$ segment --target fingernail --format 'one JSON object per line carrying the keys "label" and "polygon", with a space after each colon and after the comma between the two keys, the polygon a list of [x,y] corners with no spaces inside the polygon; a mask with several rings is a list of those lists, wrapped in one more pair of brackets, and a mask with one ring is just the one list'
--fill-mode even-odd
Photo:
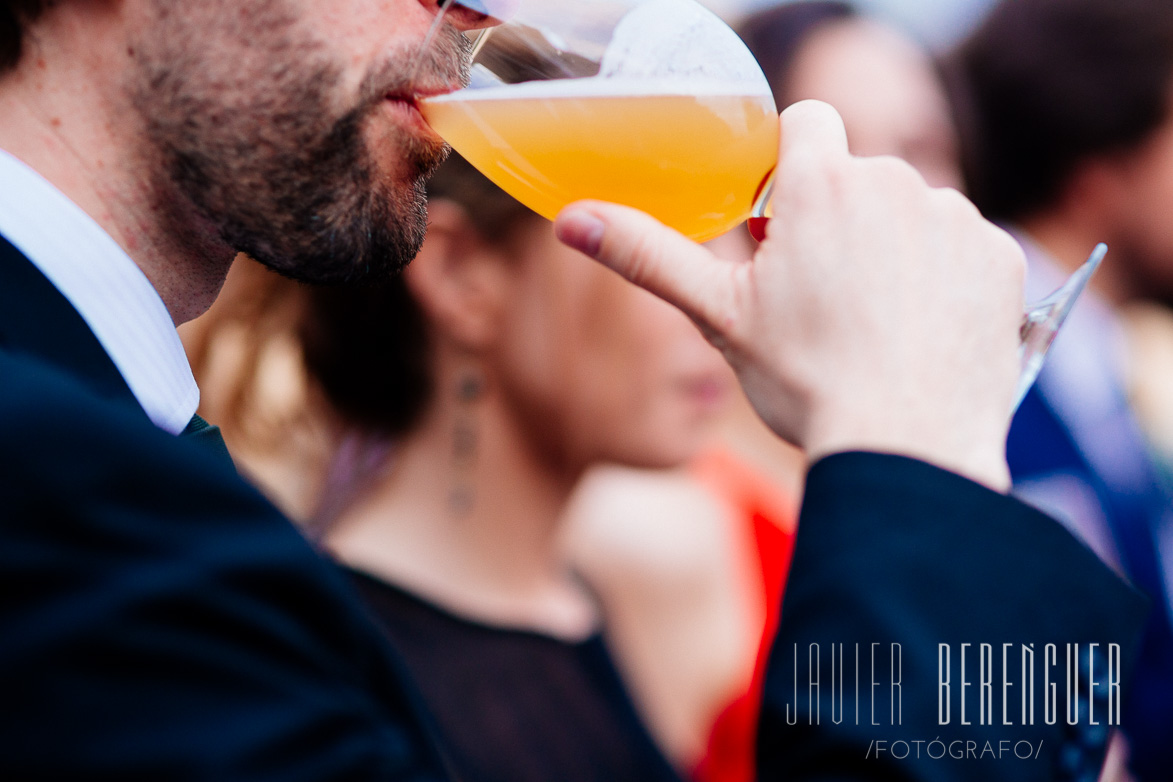
{"label": "fingernail", "polygon": [[747,220],[747,226],[750,233],[754,240],[761,244],[765,239],[769,218],[763,217],[752,217]]}
{"label": "fingernail", "polygon": [[588,212],[581,210],[567,210],[560,215],[555,227],[559,240],[571,247],[590,256],[596,257],[600,249],[605,229],[605,225],[599,218]]}

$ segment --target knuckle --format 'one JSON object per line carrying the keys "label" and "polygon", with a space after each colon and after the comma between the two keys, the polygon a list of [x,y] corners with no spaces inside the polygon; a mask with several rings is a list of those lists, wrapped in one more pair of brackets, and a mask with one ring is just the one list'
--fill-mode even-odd
{"label": "knuckle", "polygon": [[840,199],[847,186],[846,173],[843,166],[827,155],[812,149],[797,149],[790,152],[779,174],[779,179],[774,198],[776,205],[785,205],[790,209],[804,210],[828,205]]}
{"label": "knuckle", "polygon": [[656,270],[660,267],[662,250],[659,244],[653,240],[649,232],[640,232],[633,240],[632,245],[626,250],[628,275],[630,281],[642,287],[646,287],[654,278]]}
{"label": "knuckle", "polygon": [[723,301],[717,303],[707,315],[707,327],[714,335],[719,337],[722,343],[721,348],[723,352],[731,348],[737,348],[743,345],[746,336],[742,326],[743,320],[740,316],[738,307],[731,301]]}
{"label": "knuckle", "polygon": [[841,191],[848,183],[852,175],[852,158],[842,158],[835,160],[824,158],[819,161],[819,167],[817,173],[820,179],[836,190]]}
{"label": "knuckle", "polygon": [[933,196],[941,208],[959,219],[972,221],[979,220],[985,221],[976,206],[962,193],[954,188],[947,187],[933,189]]}
{"label": "knuckle", "polygon": [[929,203],[926,197],[931,191],[917,170],[904,160],[891,156],[877,156],[852,159],[859,173],[858,183],[876,198],[918,209]]}
{"label": "knuckle", "polygon": [[926,187],[923,179],[917,170],[905,160],[891,155],[872,156],[854,159],[875,177],[891,182],[894,186],[907,187]]}
{"label": "knuckle", "polygon": [[[796,148],[788,152],[780,173],[784,177],[791,183],[800,186],[807,182],[818,181],[826,176],[829,167],[824,155],[811,148]],[[782,193],[788,192],[785,188]]]}
{"label": "knuckle", "polygon": [[721,295],[711,297],[713,306],[709,315],[710,326],[724,338],[727,346],[739,346],[744,338],[746,315],[754,310],[757,303],[755,292],[759,290],[756,286],[753,277],[753,267],[748,263],[730,271],[726,283],[709,286],[714,290],[719,290]]}
{"label": "knuckle", "polygon": [[1024,250],[1017,240],[1004,230],[990,223],[990,242],[993,253],[999,260],[1006,273],[1021,284],[1025,277],[1027,264]]}

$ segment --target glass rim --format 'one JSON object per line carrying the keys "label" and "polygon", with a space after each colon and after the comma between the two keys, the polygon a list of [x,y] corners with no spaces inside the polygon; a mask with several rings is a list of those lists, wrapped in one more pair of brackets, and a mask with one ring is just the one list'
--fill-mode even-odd
{"label": "glass rim", "polygon": [[520,0],[443,0],[439,10],[438,18],[442,18],[451,6],[458,6],[482,15],[499,23],[507,22],[516,11]]}

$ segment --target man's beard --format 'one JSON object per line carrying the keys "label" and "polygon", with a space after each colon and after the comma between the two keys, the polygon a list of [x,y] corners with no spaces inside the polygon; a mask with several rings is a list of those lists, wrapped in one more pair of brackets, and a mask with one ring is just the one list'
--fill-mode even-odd
{"label": "man's beard", "polygon": [[[360,93],[346,111],[337,109],[342,73],[319,44],[298,34],[285,0],[255,0],[251,15],[205,13],[217,2],[194,4],[206,12],[179,10],[167,0],[161,0],[152,38],[141,46],[139,79],[131,87],[134,104],[145,122],[148,158],[164,219],[185,220],[172,202],[188,203],[231,249],[248,254],[278,273],[309,283],[333,283],[385,277],[402,269],[419,252],[427,222],[424,182],[447,155],[446,146],[413,136],[389,122],[370,122],[388,96],[408,88],[412,73],[428,83],[467,82],[467,41],[455,28],[445,26],[426,54],[415,49],[398,51],[367,75]],[[233,19],[233,29],[210,18]],[[191,226],[180,226],[174,232],[182,236]]]}

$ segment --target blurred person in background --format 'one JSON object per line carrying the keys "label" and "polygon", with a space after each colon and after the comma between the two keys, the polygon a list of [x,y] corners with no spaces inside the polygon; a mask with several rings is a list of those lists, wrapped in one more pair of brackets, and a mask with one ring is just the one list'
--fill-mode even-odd
{"label": "blurred person in background", "polygon": [[1126,386],[1131,407],[1150,447],[1154,463],[1167,490],[1173,492],[1173,404],[1169,404],[1173,396],[1173,298],[1161,297],[1127,302],[1118,308],[1127,345]]}
{"label": "blurred person in background", "polygon": [[[702,782],[748,782],[754,778],[753,746],[763,675],[792,553],[805,455],[775,438],[739,393],[720,421],[718,437],[682,472],[652,473],[609,466],[593,470],[576,493],[569,512],[568,544],[573,558],[601,598],[620,663],[628,667],[634,691],[664,745]],[[925,49],[900,31],[863,15],[850,3],[817,0],[768,8],[748,17],[736,29],[764,69],[779,108],[812,98],[833,104],[843,118],[851,151],[860,156],[890,155],[908,160],[934,187],[962,187],[956,126],[941,78]],[[749,235],[739,229],[711,243],[729,258],[752,255]]]}
{"label": "blurred person in background", "polygon": [[851,153],[863,157],[890,155],[909,161],[932,186],[962,188],[956,125],[942,80],[927,50],[902,31],[860,13],[854,5],[836,0],[812,0],[775,6],[748,16],[737,28],[771,84],[776,105],[781,108],[805,99],[818,99],[834,106],[843,118]]}
{"label": "blurred person in background", "polygon": [[1173,575],[1173,517],[1169,494],[1161,485],[1142,430],[1128,404],[1126,383],[1128,356],[1118,311],[1131,302],[1171,296],[1173,283],[1173,5],[1166,0],[1006,0],[951,58],[950,76],[964,132],[968,173],[973,199],[988,217],[1008,225],[1028,251],[1027,301],[1049,294],[1103,240],[1110,254],[1054,344],[1036,387],[1029,393],[1012,426],[1008,454],[1017,493],[1065,522],[1105,560],[1125,572],[1152,602],[1134,690],[1125,707],[1123,729],[1130,742],[1133,772],[1142,780],[1168,779],[1173,759],[1173,640],[1169,589]]}
{"label": "blurred person in background", "polygon": [[[262,272],[234,276],[226,301],[262,300],[268,304],[217,313],[189,338],[205,369],[205,403],[220,409],[226,437],[242,463],[284,506],[307,515],[389,632],[433,716],[460,780],[675,780],[679,776],[645,726],[607,647],[597,599],[562,551],[560,521],[567,496],[587,467],[602,460],[648,469],[676,466],[694,454],[734,383],[726,364],[682,313],[558,242],[550,225],[491,184],[456,155],[429,183],[429,233],[419,255],[402,277],[368,289],[299,289]],[[680,653],[709,658],[702,643],[722,644],[721,632]],[[305,356],[301,383],[288,356]],[[304,449],[317,431],[328,447]],[[676,599],[687,610],[691,595],[684,591]],[[698,669],[697,690],[711,685]]]}

